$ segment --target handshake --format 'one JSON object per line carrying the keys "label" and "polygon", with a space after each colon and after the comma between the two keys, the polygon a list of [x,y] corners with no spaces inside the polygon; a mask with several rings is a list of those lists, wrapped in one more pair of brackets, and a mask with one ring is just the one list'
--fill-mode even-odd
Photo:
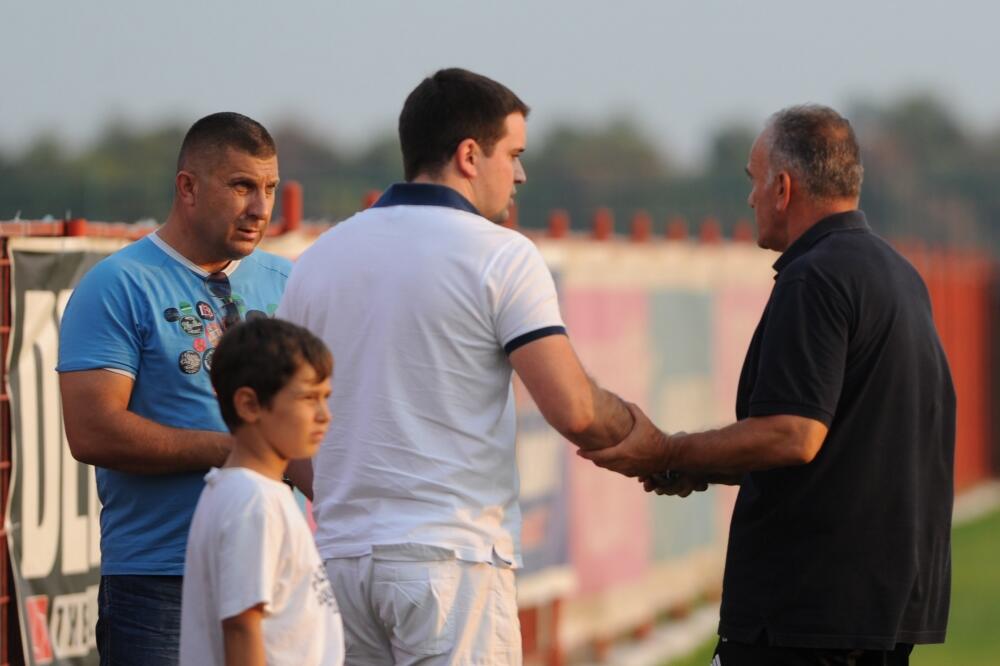
{"label": "handshake", "polygon": [[672,495],[686,497],[692,493],[704,491],[711,483],[738,484],[741,475],[689,471],[685,469],[684,462],[690,452],[691,439],[684,431],[669,435],[658,429],[638,406],[627,402],[627,407],[634,419],[634,425],[625,439],[613,446],[595,449],[578,449],[577,454],[598,466],[627,476],[637,478],[647,492],[654,492],[659,495]]}

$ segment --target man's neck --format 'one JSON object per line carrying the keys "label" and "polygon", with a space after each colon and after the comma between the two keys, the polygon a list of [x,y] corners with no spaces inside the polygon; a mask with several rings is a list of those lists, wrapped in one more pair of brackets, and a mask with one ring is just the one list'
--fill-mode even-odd
{"label": "man's neck", "polygon": [[786,248],[790,246],[809,229],[822,220],[832,215],[856,210],[860,202],[856,199],[836,199],[828,201],[803,203],[790,217],[788,229],[789,233]]}
{"label": "man's neck", "polygon": [[472,187],[468,180],[459,177],[449,170],[445,169],[440,175],[432,176],[425,174],[419,174],[409,182],[416,184],[430,184],[448,187],[456,191],[464,197],[468,201],[475,205],[474,194]]}
{"label": "man's neck", "polygon": [[187,229],[183,221],[172,211],[165,222],[157,231],[157,236],[175,251],[193,264],[209,273],[216,272],[222,270],[230,263],[230,259],[213,260],[207,259],[200,254],[198,245],[194,242],[198,235]]}

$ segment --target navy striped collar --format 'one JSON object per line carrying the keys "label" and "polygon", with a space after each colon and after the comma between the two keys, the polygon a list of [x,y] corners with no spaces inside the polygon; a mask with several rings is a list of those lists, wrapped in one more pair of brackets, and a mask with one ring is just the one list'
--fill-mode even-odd
{"label": "navy striped collar", "polygon": [[385,207],[403,205],[434,206],[451,208],[461,210],[480,215],[476,207],[457,191],[447,186],[427,183],[395,183],[388,188],[371,207]]}

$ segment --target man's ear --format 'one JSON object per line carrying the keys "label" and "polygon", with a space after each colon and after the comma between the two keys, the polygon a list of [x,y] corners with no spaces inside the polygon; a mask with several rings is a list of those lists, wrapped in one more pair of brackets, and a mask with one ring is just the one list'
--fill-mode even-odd
{"label": "man's ear", "polygon": [[198,185],[196,176],[191,171],[181,170],[176,174],[175,183],[176,197],[185,204],[192,207],[195,203],[197,196]]}
{"label": "man's ear", "polygon": [[462,140],[456,149],[453,159],[456,168],[459,174],[466,178],[474,178],[478,172],[478,163],[480,155],[480,150],[477,142],[471,138]]}
{"label": "man's ear", "polygon": [[244,423],[256,423],[259,419],[262,408],[254,390],[246,386],[242,386],[237,389],[233,396],[233,405],[237,414]]}
{"label": "man's ear", "polygon": [[776,192],[775,209],[780,212],[785,211],[788,207],[790,202],[792,185],[792,180],[790,174],[786,171],[782,171],[777,174],[775,181]]}

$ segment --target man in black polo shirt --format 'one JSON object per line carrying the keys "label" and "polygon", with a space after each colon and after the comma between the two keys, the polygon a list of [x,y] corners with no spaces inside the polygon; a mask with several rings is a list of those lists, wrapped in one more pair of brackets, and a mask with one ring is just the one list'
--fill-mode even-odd
{"label": "man in black polo shirt", "polygon": [[748,166],[760,247],[780,251],[774,289],[751,342],[740,379],[734,425],[703,433],[666,435],[634,408],[638,423],[630,436],[614,448],[579,453],[597,464],[643,480],[648,491],[685,495],[712,482],[733,482],[741,486],[731,523],[716,660],[721,666],[795,664],[906,664],[913,644],[944,641],[950,593],[950,539],[955,418],[955,397],[947,362],[934,327],[927,289],[914,268],[871,230],[858,206],[862,173],[859,149],[849,122],[830,108],[806,105],[777,112],[753,145]]}

